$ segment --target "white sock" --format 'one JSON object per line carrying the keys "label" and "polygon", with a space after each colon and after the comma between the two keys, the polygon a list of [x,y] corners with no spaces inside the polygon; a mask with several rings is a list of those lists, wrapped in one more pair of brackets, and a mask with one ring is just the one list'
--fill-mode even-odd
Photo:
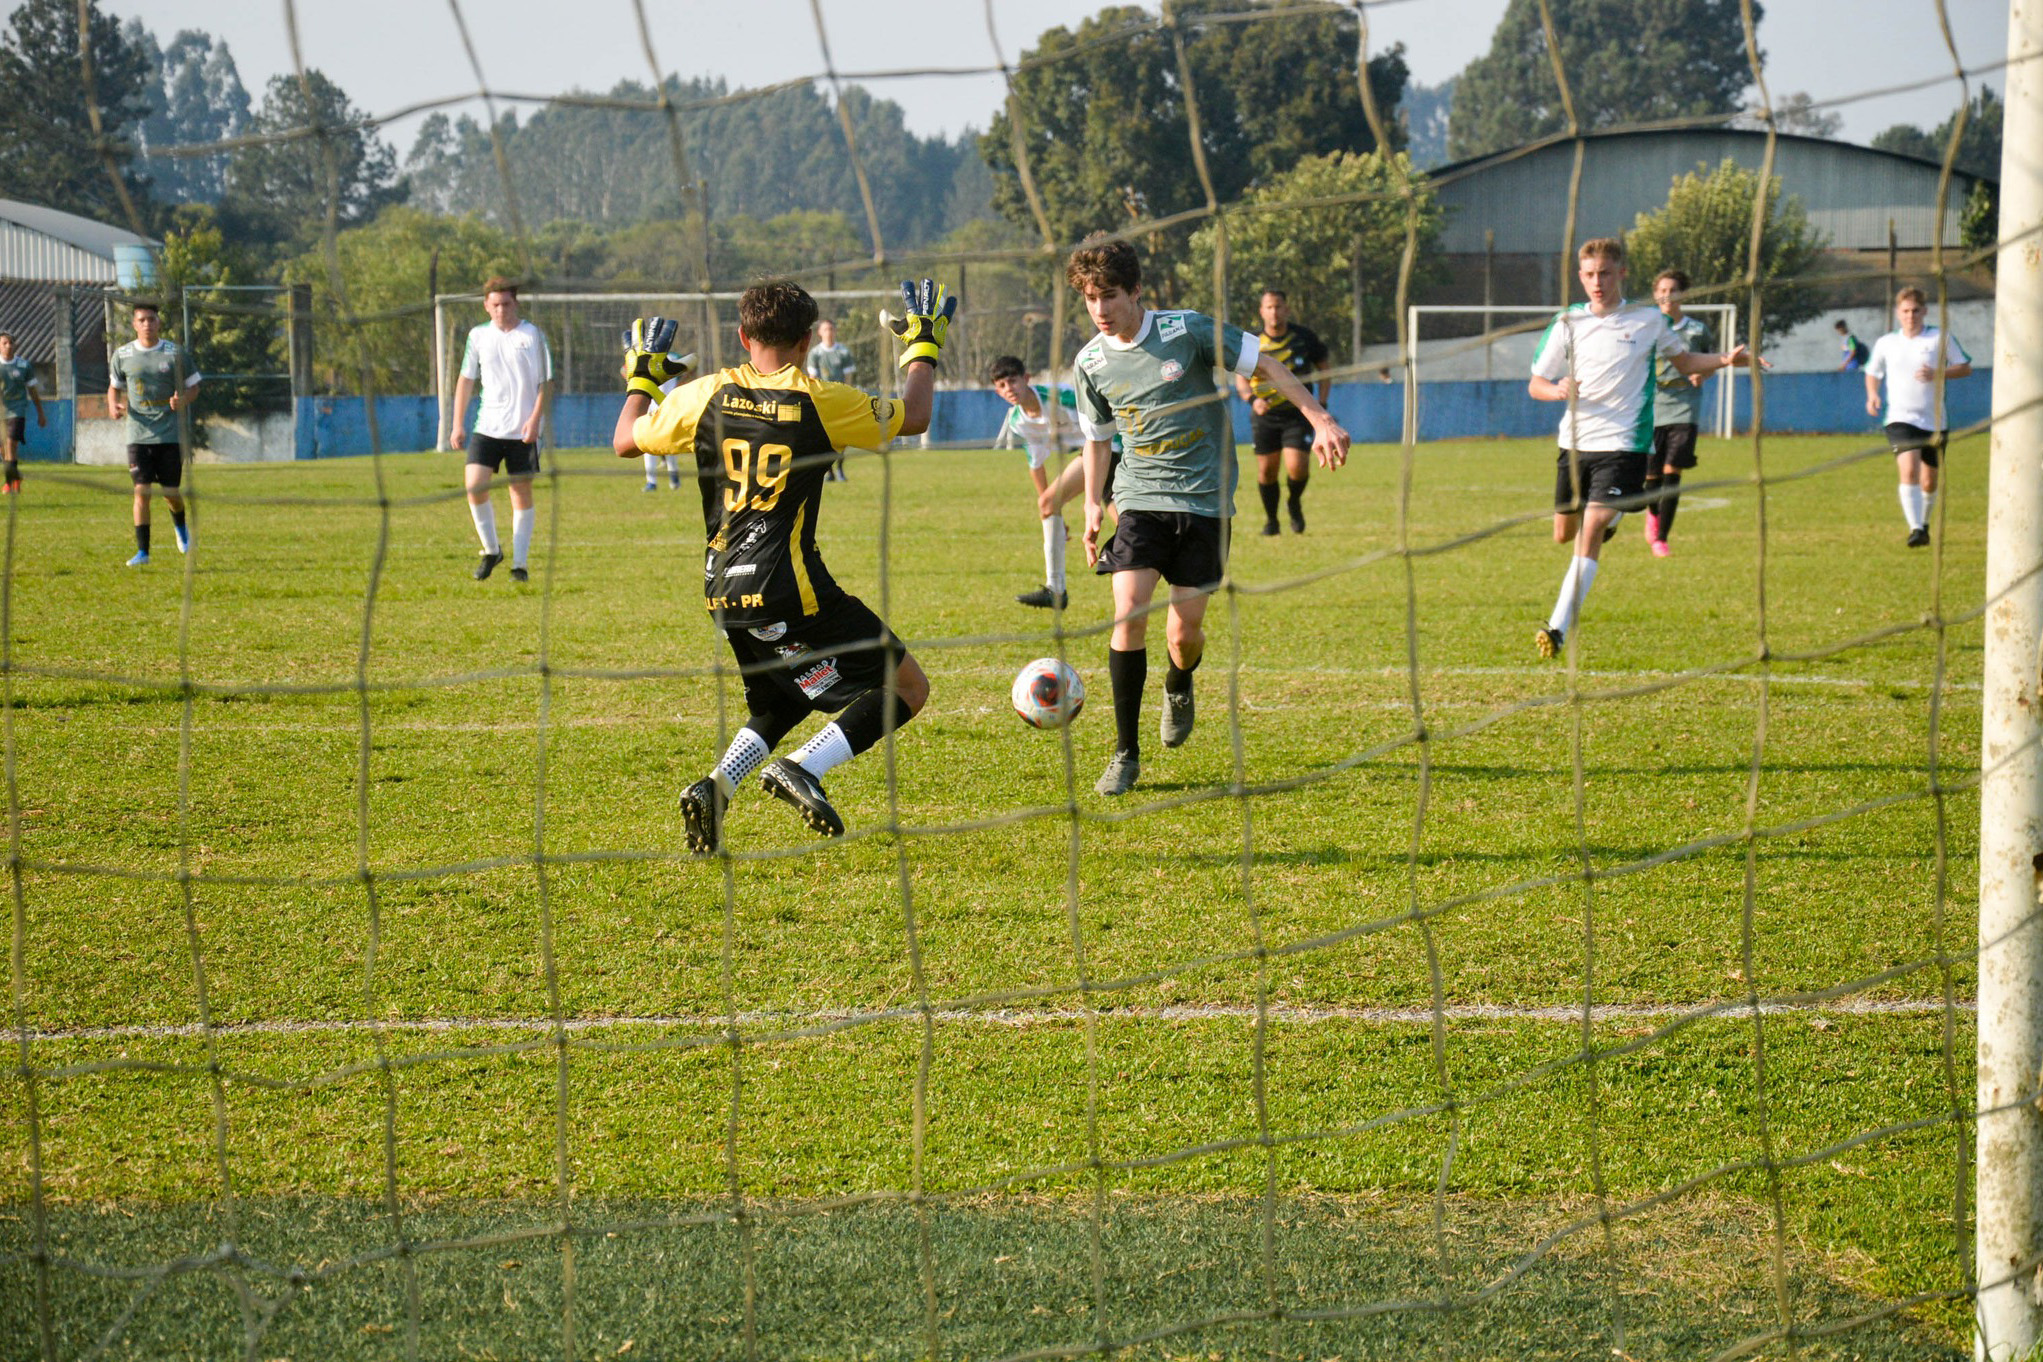
{"label": "white sock", "polygon": [[792,759],[818,780],[835,766],[851,759],[854,754],[841,728],[833,720],[792,755]]}
{"label": "white sock", "polygon": [[1931,522],[1931,517],[1936,497],[1936,492],[1923,491],[1921,495],[1922,515],[1922,528],[1927,529]]}
{"label": "white sock", "polygon": [[1575,627],[1581,603],[1592,585],[1599,567],[1598,560],[1578,556],[1573,558],[1562,584],[1553,613],[1549,620],[1549,627],[1565,635]]}
{"label": "white sock", "polygon": [[1065,525],[1060,515],[1053,515],[1042,520],[1044,540],[1043,550],[1046,569],[1046,583],[1053,591],[1061,592],[1066,589],[1065,563],[1067,534]]}
{"label": "white sock", "polygon": [[650,453],[642,455],[646,479],[649,484],[655,481],[660,462],[660,456]]}
{"label": "white sock", "polygon": [[1914,483],[1902,483],[1897,486],[1897,494],[1904,517],[1911,530],[1925,528],[1925,494],[1919,485]]}
{"label": "white sock", "polygon": [[727,799],[733,795],[741,782],[765,762],[771,750],[760,735],[748,728],[741,728],[734,737],[722,758],[710,774],[719,786]]}
{"label": "white sock", "polygon": [[513,510],[513,567],[525,567],[536,521],[536,506]]}
{"label": "white sock", "polygon": [[487,554],[499,554],[500,549],[493,503],[487,500],[479,504],[470,502],[471,515],[482,545],[483,552]]}
{"label": "white sock", "polygon": [[670,479],[678,481],[679,473],[678,456],[668,455],[665,460],[667,471]]}

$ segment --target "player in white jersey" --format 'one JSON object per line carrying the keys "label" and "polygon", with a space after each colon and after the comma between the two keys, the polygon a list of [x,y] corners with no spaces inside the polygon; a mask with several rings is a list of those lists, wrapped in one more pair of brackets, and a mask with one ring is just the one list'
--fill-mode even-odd
{"label": "player in white jersey", "polygon": [[[494,277],[485,284],[485,305],[491,320],[473,328],[469,334],[457,384],[451,434],[453,447],[466,447],[465,485],[472,518],[482,547],[474,578],[485,580],[503,559],[490,492],[493,474],[500,465],[507,476],[513,512],[512,580],[524,583],[528,578],[527,557],[536,520],[532,483],[539,466],[537,446],[553,375],[549,348],[543,334],[529,322],[520,320],[516,283]],[[483,395],[471,437],[464,438],[466,412],[479,380]]]}
{"label": "player in white jersey", "polygon": [[1587,301],[1556,315],[1539,341],[1527,390],[1534,399],[1567,403],[1559,429],[1554,530],[1556,543],[1575,542],[1574,554],[1548,622],[1537,630],[1535,644],[1542,657],[1558,656],[1597,572],[1601,548],[1626,506],[1640,504],[1653,437],[1655,377],[1661,360],[1687,376],[1748,362],[1742,344],[1725,353],[1695,354],[1652,302],[1629,303],[1621,294],[1625,271],[1623,243],[1614,237],[1585,241],[1578,255],[1578,278]]}
{"label": "player in white jersey", "polygon": [[1927,310],[1924,291],[1911,285],[1898,292],[1895,309],[1897,330],[1877,339],[1864,370],[1868,415],[1879,416],[1882,410],[1880,384],[1886,383],[1885,430],[1897,460],[1898,496],[1909,530],[1906,544],[1913,548],[1930,543],[1929,518],[1938,484],[1938,473],[1947,425],[1937,379],[1961,379],[1973,373],[1970,358],[1956,339],[1924,324]]}
{"label": "player in white jersey", "polygon": [[[1084,460],[1074,458],[1058,472],[1052,458],[1079,445],[1074,390],[1060,384],[1054,389],[1029,383],[1026,365],[1017,356],[996,356],[989,369],[988,383],[1011,406],[1001,430],[1020,439],[1026,448],[1043,538],[1045,585],[1015,597],[1019,604],[1040,608],[1064,608],[1068,600],[1065,564],[1068,535],[1061,513],[1064,504],[1081,496],[1084,488]],[[1053,394],[1058,411],[1051,409]]]}

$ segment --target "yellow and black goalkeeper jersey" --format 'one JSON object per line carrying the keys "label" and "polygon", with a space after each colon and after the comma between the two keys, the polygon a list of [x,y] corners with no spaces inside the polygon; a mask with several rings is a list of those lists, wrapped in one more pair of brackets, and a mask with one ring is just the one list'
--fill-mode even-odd
{"label": "yellow and black goalkeeper jersey", "polygon": [[748,364],[703,376],[674,390],[635,423],[632,438],[642,453],[693,455],[702,492],[707,541],[705,592],[708,609],[722,612],[726,625],[754,627],[815,616],[843,595],[820,559],[815,540],[820,494],[835,453],[848,447],[877,448],[899,432],[904,415],[898,403],[809,375],[793,365],[763,376]]}
{"label": "yellow and black goalkeeper jersey", "polygon": [[[1273,338],[1259,331],[1261,354],[1268,355],[1293,373],[1309,390],[1312,385],[1311,375],[1323,369],[1329,357],[1328,349],[1314,331],[1293,321],[1281,337]],[[1288,400],[1260,377],[1250,379],[1252,396],[1264,399],[1273,406],[1290,404]]]}

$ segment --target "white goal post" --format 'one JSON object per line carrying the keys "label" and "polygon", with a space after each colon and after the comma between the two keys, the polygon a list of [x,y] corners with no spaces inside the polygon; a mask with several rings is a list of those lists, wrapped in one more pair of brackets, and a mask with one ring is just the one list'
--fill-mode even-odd
{"label": "white goal post", "polygon": [[[598,292],[519,292],[520,308],[530,314],[546,306],[612,312],[618,336],[631,317],[657,313],[678,318],[683,328],[682,350],[700,349],[707,341],[688,341],[690,333],[715,324],[720,305],[733,308],[742,291],[688,292],[626,291]],[[474,305],[478,311],[485,295],[475,291],[434,294],[432,357],[437,415],[437,444],[444,447],[450,430],[455,376],[450,367],[449,306]],[[898,307],[899,290],[872,289],[810,290],[817,302],[893,300]],[[556,379],[570,378],[577,360],[570,337],[565,348],[556,343]],[[621,353],[621,346],[606,349],[598,363],[613,372]],[[568,385],[556,382],[556,391],[565,391]]]}
{"label": "white goal post", "polygon": [[[1443,304],[1437,305],[1411,305],[1408,309],[1408,333],[1411,338],[1413,381],[1426,380],[1425,368],[1448,368],[1446,373],[1434,373],[1433,378],[1463,377],[1442,361],[1457,355],[1484,354],[1483,378],[1491,377],[1493,351],[1501,342],[1534,335],[1559,309],[1550,305]],[[1435,344],[1449,348],[1435,351],[1429,367],[1422,346],[1422,318],[1427,315],[1479,315],[1485,319],[1481,336],[1455,338]],[[1713,403],[1715,411],[1706,424],[1716,436],[1730,438],[1734,433],[1736,369],[1725,369]],[[1737,335],[1738,307],[1729,303],[1683,303],[1684,312],[1712,316],[1718,341]],[[1499,330],[1490,323],[1493,317],[1533,318]],[[1522,366],[1516,374],[1506,373],[1506,377],[1524,378]],[[1513,358],[1525,346],[1511,345]]]}

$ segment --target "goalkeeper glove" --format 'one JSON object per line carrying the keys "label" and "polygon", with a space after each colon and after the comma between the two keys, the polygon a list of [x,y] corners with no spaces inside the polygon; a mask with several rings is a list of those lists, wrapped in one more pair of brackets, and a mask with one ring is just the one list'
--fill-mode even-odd
{"label": "goalkeeper glove", "polygon": [[958,305],[957,297],[947,295],[944,288],[926,277],[919,285],[903,280],[902,291],[906,316],[893,317],[884,308],[880,314],[881,323],[900,340],[904,348],[899,363],[902,368],[914,361],[921,360],[935,365]]}
{"label": "goalkeeper glove", "polygon": [[624,334],[625,357],[622,372],[628,392],[642,393],[656,403],[662,398],[662,385],[692,368],[695,358],[694,354],[676,355],[669,352],[678,332],[678,323],[674,320],[655,317],[636,319]]}

